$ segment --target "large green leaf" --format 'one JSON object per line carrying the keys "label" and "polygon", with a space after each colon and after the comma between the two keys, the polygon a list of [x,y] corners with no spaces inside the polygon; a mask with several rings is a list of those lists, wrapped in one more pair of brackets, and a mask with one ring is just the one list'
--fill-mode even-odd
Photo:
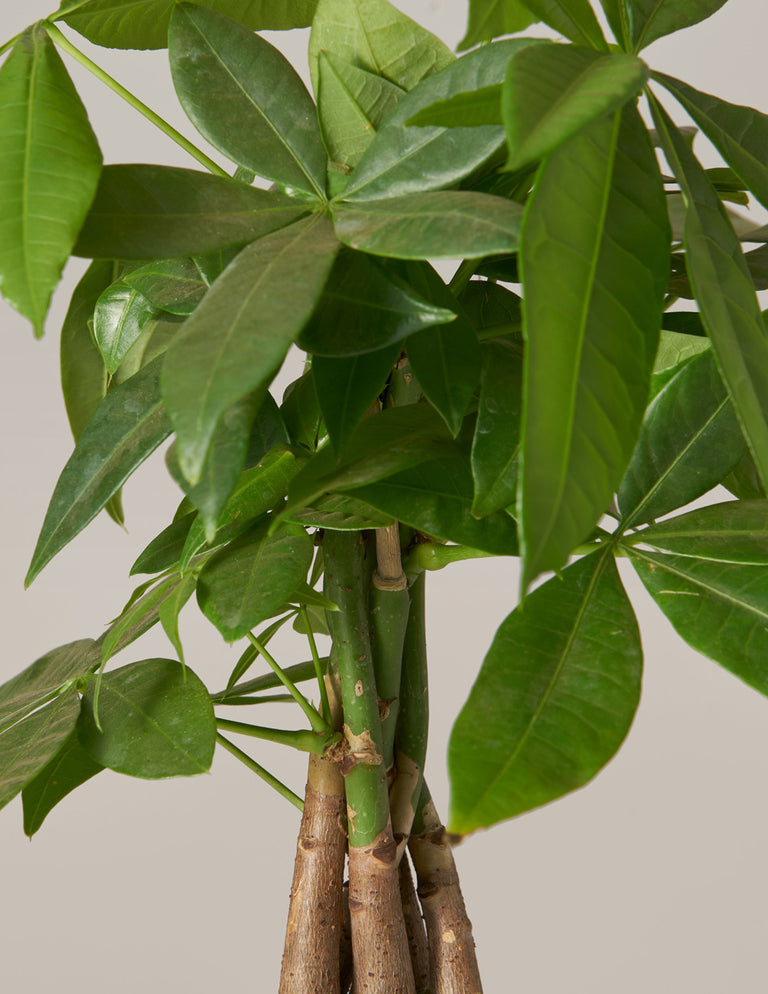
{"label": "large green leaf", "polygon": [[[61,0],[60,18],[95,44],[116,48],[156,49],[166,47],[168,40],[168,25],[177,0]],[[252,30],[281,29],[310,26],[317,0],[199,0],[199,5],[226,15]]]}
{"label": "large green leaf", "polygon": [[668,556],[649,553],[633,547],[630,551],[633,564],[647,589],[679,634],[697,651],[713,659],[763,694],[768,694],[768,572],[763,565],[746,565],[680,556]]}
{"label": "large green leaf", "polygon": [[83,700],[83,709],[77,726],[80,743],[100,765],[128,775],[148,779],[194,775],[206,772],[210,768],[215,745],[216,723],[207,689],[193,671],[175,660],[155,658],[129,664],[102,676],[98,695],[99,730],[93,713],[96,679],[90,682]]}
{"label": "large green leaf", "polygon": [[235,400],[261,387],[266,388],[309,316],[321,292],[339,246],[328,221],[315,217],[263,238],[244,249],[213,286],[167,351],[163,371],[163,395],[176,432],[179,463],[184,474],[193,485],[199,481],[208,447],[220,417]]}
{"label": "large green leaf", "polygon": [[642,543],[664,552],[716,561],[760,565],[768,565],[768,499],[754,499],[724,502],[700,508],[655,524],[623,539],[624,544]]}
{"label": "large green leaf", "polygon": [[[600,50],[607,50],[607,44],[601,30],[596,17],[588,0],[524,0],[525,4],[536,17],[575,43]],[[665,0],[656,0],[657,3]]]}
{"label": "large green leaf", "polygon": [[715,487],[739,461],[746,448],[730,398],[721,380],[712,352],[708,350],[687,363],[656,396],[648,409],[633,456],[618,492],[618,502],[625,527],[646,522],[688,503]]}
{"label": "large green leaf", "polygon": [[641,90],[648,77],[647,66],[635,56],[618,53],[608,54],[575,45],[531,45],[518,53],[510,60],[503,89],[502,110],[509,149],[508,170],[519,169],[544,157],[592,121],[622,106]]}
{"label": "large green leaf", "polygon": [[405,90],[409,90],[424,77],[441,69],[453,61],[454,56],[440,40],[385,0],[319,0],[310,38],[309,51],[310,68],[314,89],[318,92],[318,61],[321,52],[329,53],[338,59],[382,77]]}
{"label": "large green leaf", "polygon": [[107,166],[103,171],[96,195],[75,247],[76,254],[92,258],[154,259],[186,256],[251,241],[289,224],[307,213],[307,204],[278,192],[262,190],[239,182],[197,171],[165,166],[136,164]]}
{"label": "large green leaf", "polygon": [[200,609],[229,642],[242,638],[256,625],[278,612],[305,580],[312,561],[313,543],[302,527],[287,524],[270,534],[268,521],[264,521],[211,558],[200,573],[197,593]]}
{"label": "large green leaf", "polygon": [[453,186],[491,157],[504,145],[503,127],[497,125],[461,130],[438,127],[408,128],[403,126],[422,109],[457,93],[502,83],[509,58],[521,48],[533,42],[529,38],[497,42],[463,56],[438,73],[423,80],[401,100],[379,130],[356,167],[342,196],[344,200],[367,201]]}
{"label": "large green leaf", "polygon": [[403,259],[454,259],[512,252],[517,249],[523,208],[513,201],[480,193],[457,191],[440,191],[419,193],[351,205],[340,204],[334,212],[335,230],[341,241],[363,252]]}
{"label": "large green leaf", "polygon": [[706,19],[723,6],[726,0],[624,0],[627,10],[630,39],[635,51],[639,51],[657,39]]}
{"label": "large green leaf", "polygon": [[74,729],[81,708],[77,692],[69,691],[28,716],[0,734],[0,809],[4,806],[32,780],[58,750]]}
{"label": "large green leaf", "polygon": [[560,568],[573,548],[587,537],[608,504],[630,458],[644,412],[662,318],[662,302],[667,279],[669,233],[664,196],[656,160],[645,129],[634,107],[593,123],[554,152],[540,171],[524,223],[522,255],[526,348],[520,495],[525,585],[543,570]]}
{"label": "large green leaf", "polygon": [[666,159],[680,184],[686,204],[685,231],[686,263],[704,324],[711,339],[722,377],[732,398],[735,410],[764,486],[768,486],[768,334],[762,318],[758,298],[737,237],[718,197],[686,141],[660,105],[652,98],[651,107]]}
{"label": "large green leaf", "polygon": [[714,96],[696,90],[684,82],[660,73],[653,73],[653,77],[672,93],[716,147],[744,184],[764,206],[768,207],[768,116],[750,107],[728,103]]}
{"label": "large green leaf", "polygon": [[210,282],[194,260],[181,258],[157,260],[123,275],[122,281],[142,294],[158,310],[181,316],[187,316],[194,310],[204,295]]}
{"label": "large green leaf", "polygon": [[31,583],[44,566],[87,525],[133,472],[170,433],[171,427],[160,397],[159,380],[161,359],[157,359],[124,383],[109,392],[85,428],[55,487],[26,579],[27,584]]}
{"label": "large green leaf", "polygon": [[466,34],[457,47],[460,52],[501,35],[514,34],[523,30],[536,21],[536,17],[521,0],[470,0],[468,24]]}
{"label": "large green leaf", "polygon": [[229,19],[202,7],[186,3],[175,5],[169,28],[169,54],[175,89],[185,111],[201,134],[215,147],[240,165],[286,188],[324,198],[326,157],[318,127],[315,106],[302,81],[286,58],[264,39]]}
{"label": "large green leaf", "polygon": [[41,336],[50,299],[95,193],[101,167],[101,154],[85,110],[61,60],[41,23],[21,34],[0,71],[0,132],[4,136],[0,149],[0,289],[7,300],[33,323],[36,336]]}
{"label": "large green leaf", "polygon": [[23,811],[23,826],[25,834],[31,838],[40,828],[44,820],[56,804],[76,788],[86,782],[103,769],[81,746],[75,729],[51,759],[24,788],[22,793]]}
{"label": "large green leaf", "polygon": [[121,280],[109,286],[100,296],[95,307],[93,322],[93,334],[102,356],[106,370],[110,375],[115,372],[130,349],[139,337],[144,327],[156,312],[150,301],[136,289]]}
{"label": "large green leaf", "polygon": [[613,757],[629,729],[639,700],[642,654],[637,624],[613,562],[609,556],[585,557],[533,592],[500,626],[468,699],[453,728],[448,755],[452,791],[449,829],[462,835],[532,809],[584,785]]}

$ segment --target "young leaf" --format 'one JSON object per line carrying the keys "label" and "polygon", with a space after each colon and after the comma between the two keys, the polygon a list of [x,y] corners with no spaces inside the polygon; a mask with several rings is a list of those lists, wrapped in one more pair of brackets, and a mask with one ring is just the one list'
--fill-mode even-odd
{"label": "young leaf", "polygon": [[733,400],[734,408],[764,486],[768,486],[768,338],[754,286],[737,237],[713,188],[685,140],[663,109],[653,98],[650,104],[667,160],[681,186],[686,202],[685,232],[686,262],[704,324],[711,340],[723,380]]}
{"label": "young leaf", "polygon": [[328,221],[315,217],[263,238],[244,249],[213,286],[170,347],[165,357],[162,380],[165,402],[177,433],[177,449],[182,472],[192,484],[199,481],[208,447],[220,417],[235,400],[261,387],[265,390],[317,302],[339,246]]}
{"label": "young leaf", "polygon": [[211,280],[206,279],[198,265],[191,258],[157,260],[123,275],[122,281],[142,294],[155,308],[175,315],[186,316],[192,313],[204,295]]}
{"label": "young leaf", "polygon": [[306,203],[280,193],[247,186],[239,182],[197,171],[172,167],[137,164],[107,166],[103,171],[96,195],[75,246],[74,253],[90,258],[158,259],[193,255],[251,241],[292,223],[308,212]]}
{"label": "young leaf", "polygon": [[768,499],[732,501],[711,505],[656,523],[622,540],[626,544],[642,543],[664,552],[714,561],[768,566]]}
{"label": "young leaf", "polygon": [[201,134],[214,146],[238,164],[287,189],[295,189],[314,197],[324,198],[326,158],[318,127],[315,106],[302,81],[286,58],[264,39],[229,19],[206,8],[181,2],[174,7],[169,30],[169,56],[174,85],[183,108]]}
{"label": "young leaf", "polygon": [[83,105],[64,66],[42,24],[36,24],[21,34],[0,71],[0,133],[4,135],[0,151],[0,286],[7,301],[32,322],[36,336],[41,336],[49,302],[96,190],[101,166],[101,154]]}
{"label": "young leaf", "polygon": [[727,0],[625,0],[628,16],[630,39],[635,51],[639,51],[662,37],[706,19],[722,7]]}
{"label": "young leaf", "polygon": [[47,815],[63,798],[104,769],[80,745],[76,731],[73,731],[54,756],[50,760],[24,788],[22,792],[23,812],[23,828],[26,835],[31,838],[40,828]]}
{"label": "young leaf", "polygon": [[535,808],[584,785],[612,758],[629,730],[640,696],[642,653],[637,624],[611,557],[592,555],[578,561],[534,591],[500,626],[469,697],[454,726],[449,746],[448,759],[452,790],[449,831],[464,834]]}
{"label": "young leaf", "polygon": [[179,633],[178,618],[181,610],[187,602],[196,588],[197,578],[195,574],[191,572],[183,576],[180,583],[172,590],[169,596],[161,600],[158,605],[159,619],[165,633],[176,650],[179,660],[184,664],[184,655]]}
{"label": "young leaf", "polygon": [[100,295],[95,308],[93,320],[93,334],[103,359],[105,368],[110,375],[115,372],[147,323],[156,313],[155,308],[147,298],[137,290],[121,280],[111,285]]}
{"label": "young leaf", "polygon": [[156,359],[133,377],[109,392],[89,422],[59,478],[49,505],[26,580],[28,586],[45,565],[87,525],[133,472],[170,433],[171,427],[161,401],[159,387],[160,359]]}
{"label": "young leaf", "polygon": [[519,0],[470,0],[468,26],[464,38],[459,42],[458,50],[463,51],[502,35],[514,34],[523,30],[537,20],[536,16]]}
{"label": "young leaf", "polygon": [[360,251],[401,259],[454,259],[512,252],[518,247],[522,207],[511,200],[467,191],[442,191],[420,193],[351,205],[340,204],[334,212],[334,222],[337,235],[341,241]]}
{"label": "young leaf", "polygon": [[648,77],[647,66],[635,56],[622,54],[607,54],[575,45],[540,44],[526,47],[510,60],[503,89],[502,110],[509,149],[508,170],[515,170],[543,158],[570,137],[594,120],[620,108],[641,90]]}
{"label": "young leaf", "polygon": [[618,490],[618,501],[625,527],[646,522],[688,503],[715,487],[740,459],[746,448],[729,396],[721,380],[711,349],[687,363],[656,396],[648,409],[630,464]]}
{"label": "young leaf", "polygon": [[536,17],[575,43],[603,51],[607,51],[607,44],[588,0],[524,0],[525,4]]}
{"label": "young leaf", "polygon": [[77,726],[80,743],[100,765],[128,775],[148,779],[202,774],[210,768],[215,745],[216,726],[213,709],[206,687],[192,670],[171,659],[153,658],[134,663],[103,675],[99,693],[99,718],[102,731],[97,728],[92,710],[96,681],[89,682],[83,701],[83,709]]}
{"label": "young leaf", "polygon": [[559,148],[542,166],[524,223],[522,252],[526,347],[520,493],[525,585],[545,569],[558,569],[578,543],[584,540],[608,504],[630,458],[645,407],[662,318],[662,302],[666,285],[669,233],[664,196],[655,156],[636,109],[629,108],[596,122]]}

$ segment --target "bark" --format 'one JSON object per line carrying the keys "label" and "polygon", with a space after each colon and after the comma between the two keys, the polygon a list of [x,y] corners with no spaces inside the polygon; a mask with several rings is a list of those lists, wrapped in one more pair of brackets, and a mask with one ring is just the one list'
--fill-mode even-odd
{"label": "bark", "polygon": [[313,754],[310,758],[304,811],[298,840],[281,975],[279,994],[340,994],[340,944],[343,926],[342,890],[346,844],[343,779],[335,764]]}
{"label": "bark", "polygon": [[407,854],[403,852],[399,866],[399,880],[401,900],[416,990],[416,994],[430,994],[430,972],[428,940],[420,906],[413,880]]}

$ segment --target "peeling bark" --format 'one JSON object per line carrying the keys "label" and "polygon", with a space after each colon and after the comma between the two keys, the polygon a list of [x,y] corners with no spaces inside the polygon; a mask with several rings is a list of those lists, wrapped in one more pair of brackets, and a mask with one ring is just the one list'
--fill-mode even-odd
{"label": "peeling bark", "polygon": [[427,935],[420,905],[414,885],[407,854],[403,853],[399,865],[399,883],[401,900],[416,990],[416,994],[431,994],[430,979],[429,949]]}

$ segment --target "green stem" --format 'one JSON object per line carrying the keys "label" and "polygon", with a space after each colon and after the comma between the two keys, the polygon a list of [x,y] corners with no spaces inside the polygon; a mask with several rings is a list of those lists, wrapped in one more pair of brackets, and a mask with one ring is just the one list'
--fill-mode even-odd
{"label": "green stem", "polygon": [[0,57],[11,48],[12,48],[23,32],[19,32],[16,36],[12,37],[0,46]]}
{"label": "green stem", "polygon": [[253,705],[265,703],[295,703],[294,699],[291,695],[285,694],[277,694],[275,695],[226,697],[224,700],[213,700],[212,703],[229,706],[240,706]]}
{"label": "green stem", "polygon": [[247,637],[263,657],[281,682],[303,710],[309,721],[313,731],[317,733],[324,733],[328,727],[327,721],[316,710],[298,689],[286,672],[279,665],[266,648],[252,633],[248,633]]}
{"label": "green stem", "polygon": [[262,767],[254,760],[219,733],[217,733],[216,738],[218,743],[228,751],[253,772],[259,776],[282,796],[291,802],[299,811],[303,813],[304,801],[284,784]]}
{"label": "green stem", "polygon": [[315,674],[318,684],[321,701],[322,715],[330,722],[331,712],[325,682],[325,675],[318,652],[306,605],[301,605],[300,612],[304,622],[312,656]]}
{"label": "green stem", "polygon": [[319,734],[306,730],[298,730],[278,729],[225,719],[217,718],[216,723],[218,729],[290,746],[301,751],[323,755],[326,749],[341,738],[339,733],[331,731]]}
{"label": "green stem", "polygon": [[[228,696],[242,696],[263,690],[273,689],[284,685],[282,680],[273,672],[271,672],[245,682],[235,684],[221,691],[210,695],[212,702],[221,704],[228,703]],[[307,681],[313,678],[315,674],[314,662],[310,660],[287,667],[282,672],[295,684]],[[327,661],[327,657],[322,657],[320,662]]]}
{"label": "green stem", "polygon": [[194,145],[178,131],[74,46],[54,24],[45,21],[44,26],[52,41],[82,65],[93,75],[106,85],[212,173],[222,177],[231,178],[227,172],[201,150]]}
{"label": "green stem", "polygon": [[427,542],[417,544],[406,557],[405,564],[406,572],[411,575],[427,570],[433,571],[441,569],[455,562],[484,557],[493,557],[492,553],[459,545],[444,545],[437,543]]}

